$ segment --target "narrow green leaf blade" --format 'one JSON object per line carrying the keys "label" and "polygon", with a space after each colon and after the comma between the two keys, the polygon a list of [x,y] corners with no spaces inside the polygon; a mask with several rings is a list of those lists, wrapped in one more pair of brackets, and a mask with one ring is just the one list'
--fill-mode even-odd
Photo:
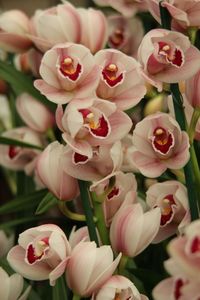
{"label": "narrow green leaf blade", "polygon": [[58,201],[56,197],[49,192],[45,196],[41,201],[35,213],[37,215],[39,215],[45,213],[50,208],[56,205]]}
{"label": "narrow green leaf blade", "polygon": [[31,148],[39,150],[43,150],[43,148],[39,147],[41,146],[31,144],[29,143],[22,142],[17,140],[1,136],[0,137],[0,144],[8,145],[21,146],[19,147]]}

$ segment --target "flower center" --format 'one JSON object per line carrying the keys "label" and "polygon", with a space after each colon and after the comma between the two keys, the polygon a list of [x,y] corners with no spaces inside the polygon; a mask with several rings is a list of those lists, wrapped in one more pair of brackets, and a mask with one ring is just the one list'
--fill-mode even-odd
{"label": "flower center", "polygon": [[182,279],[178,279],[177,281],[176,279],[174,290],[174,294],[175,300],[181,299],[179,298],[182,296],[181,289],[184,285],[184,281]]}
{"label": "flower center", "polygon": [[80,154],[81,153],[74,152],[73,156],[73,160],[75,164],[85,164],[88,160],[88,156]]}
{"label": "flower center", "polygon": [[164,128],[159,127],[155,129],[153,133],[152,144],[153,147],[156,152],[160,152],[162,154],[167,154],[169,151],[174,145],[174,140],[172,134],[165,130]]}
{"label": "flower center", "polygon": [[78,62],[77,66],[75,66],[74,61],[71,57],[67,57],[63,59],[60,64],[60,70],[63,76],[67,77],[73,81],[76,81],[79,77],[82,69],[80,64]]}
{"label": "flower center", "polygon": [[191,253],[200,253],[200,238],[196,236],[193,240],[191,244]]}
{"label": "flower center", "polygon": [[181,67],[183,65],[184,61],[184,56],[181,50],[176,47],[175,50],[172,49],[170,45],[164,42],[159,42],[158,45],[159,45],[159,49],[158,54],[165,57],[168,63],[169,63],[177,67]]}
{"label": "flower center", "polygon": [[121,294],[117,293],[116,292],[114,300],[121,300],[120,295]]}
{"label": "flower center", "polygon": [[14,146],[10,145],[8,151],[8,155],[10,159],[12,159],[19,153],[21,148],[19,147]]}
{"label": "flower center", "polygon": [[26,252],[26,259],[29,264],[33,264],[41,259],[44,255],[46,250],[50,249],[49,248],[48,238],[43,238],[35,243],[35,245],[32,244],[34,243],[29,244],[29,245]]}
{"label": "flower center", "polygon": [[115,30],[109,38],[109,42],[115,47],[118,47],[123,43],[124,39],[123,30],[119,28]]}
{"label": "flower center", "polygon": [[118,73],[118,68],[115,63],[111,63],[104,68],[102,72],[103,78],[110,87],[114,87],[115,86],[121,82],[123,78],[123,74],[121,73],[120,75],[116,74]]}
{"label": "flower center", "polygon": [[176,204],[175,202],[172,194],[170,194],[166,196],[161,201],[159,204],[159,206],[161,210],[161,220],[160,225],[163,226],[168,223],[172,218],[174,214],[174,211],[173,211],[176,206]]}
{"label": "flower center", "polygon": [[119,193],[119,187],[118,189],[115,185],[114,187],[107,196],[107,197],[109,200],[115,196],[117,196]]}

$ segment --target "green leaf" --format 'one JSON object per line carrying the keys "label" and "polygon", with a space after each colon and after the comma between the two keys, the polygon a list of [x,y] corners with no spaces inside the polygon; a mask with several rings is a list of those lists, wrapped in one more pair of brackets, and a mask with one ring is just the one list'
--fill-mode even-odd
{"label": "green leaf", "polygon": [[23,211],[26,209],[28,209],[37,205],[41,200],[39,199],[43,198],[47,191],[46,189],[42,189],[44,190],[36,191],[27,195],[17,197],[10,201],[0,207],[0,215],[8,214],[9,213],[13,213],[21,211]]}
{"label": "green leaf", "polygon": [[23,218],[14,220],[12,221],[6,222],[0,225],[0,230],[2,229],[6,229],[12,227],[14,227],[18,225],[32,222],[39,221],[43,218],[39,217],[35,217],[35,216],[33,217]]}
{"label": "green leaf", "polygon": [[37,215],[45,213],[50,208],[56,205],[58,201],[56,197],[49,192],[45,196],[41,201],[35,213]]}
{"label": "green leaf", "polygon": [[41,150],[43,150],[43,148],[39,147],[41,146],[31,144],[29,143],[22,142],[17,140],[1,136],[0,137],[0,144],[11,145],[23,147],[27,148],[31,148]]}
{"label": "green leaf", "polygon": [[53,291],[53,300],[59,300],[63,299],[64,300],[68,300],[66,285],[64,277],[63,276],[59,278],[58,278],[56,282],[56,284],[53,288],[52,293]]}

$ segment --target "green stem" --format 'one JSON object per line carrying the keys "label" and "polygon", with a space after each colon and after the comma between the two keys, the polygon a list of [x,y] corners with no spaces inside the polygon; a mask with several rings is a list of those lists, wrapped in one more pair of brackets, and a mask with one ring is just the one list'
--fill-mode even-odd
{"label": "green stem", "polygon": [[[69,209],[64,201],[59,201],[58,204],[58,206],[60,210],[63,214],[64,215],[68,218],[75,221],[86,222],[86,218],[85,215],[75,213],[70,210]],[[94,222],[96,222],[96,220],[94,217]]]}
{"label": "green stem", "polygon": [[190,144],[193,144],[193,141],[194,139],[196,126],[200,116],[200,108],[195,108],[197,109],[194,109],[192,117],[188,131],[189,138],[190,140]]}
{"label": "green stem", "polygon": [[52,128],[49,128],[47,131],[47,136],[51,142],[54,142],[56,139],[54,132]]}
{"label": "green stem", "polygon": [[93,201],[93,206],[95,215],[97,219],[96,225],[98,229],[98,231],[100,235],[101,240],[104,245],[110,245],[109,234],[108,228],[106,227],[104,215],[103,211],[102,204],[99,200],[98,197],[95,192],[91,192],[91,196]]}
{"label": "green stem", "polygon": [[85,215],[90,238],[91,241],[95,241],[98,247],[99,245],[98,238],[97,236],[95,224],[93,218],[93,212],[90,203],[90,201],[88,189],[88,184],[86,181],[78,180],[80,192],[83,207]]}
{"label": "green stem", "polygon": [[[191,221],[198,219],[199,217],[197,201],[197,197],[195,187],[195,183],[192,166],[192,154],[189,162],[185,165],[184,170],[186,182],[186,188],[187,186],[189,204],[191,216]],[[174,83],[170,85],[173,100],[175,115],[176,119],[180,126],[181,130],[186,131],[186,120],[184,112],[183,101],[181,93],[180,94],[178,83]],[[162,0],[159,5],[160,5],[160,9],[162,28],[170,30],[171,28],[171,18],[169,14],[168,10],[161,6],[162,2]]]}
{"label": "green stem", "polygon": [[122,255],[119,265],[119,269],[118,267],[119,271],[119,275],[124,275],[127,263],[128,263],[128,259],[130,258],[126,257],[128,256]]}
{"label": "green stem", "polygon": [[197,34],[198,28],[194,27],[189,27],[187,31],[188,35],[192,45],[195,45],[196,38]]}
{"label": "green stem", "polygon": [[78,295],[74,294],[72,300],[80,300],[82,298]]}

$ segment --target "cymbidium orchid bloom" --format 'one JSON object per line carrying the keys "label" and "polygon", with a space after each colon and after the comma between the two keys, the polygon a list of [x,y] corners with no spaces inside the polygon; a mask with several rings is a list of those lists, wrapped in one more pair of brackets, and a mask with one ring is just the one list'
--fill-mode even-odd
{"label": "cymbidium orchid bloom", "polygon": [[0,258],[6,254],[7,254],[7,253],[13,245],[14,243],[14,236],[13,234],[8,237],[7,236],[3,230],[0,230]]}
{"label": "cymbidium orchid bloom", "polygon": [[[187,28],[190,27],[200,27],[200,21],[199,17],[200,9],[200,2],[197,0],[171,0],[165,1],[167,0],[163,1],[161,5],[167,9],[172,18],[172,27],[176,29],[182,30]],[[146,0],[149,9],[151,13],[158,22],[161,23],[159,4],[160,0]]]}
{"label": "cymbidium orchid bloom", "polygon": [[153,290],[153,296],[155,300],[190,300],[196,300],[200,299],[200,295],[199,282],[197,281],[192,281],[187,278],[183,276],[177,276],[175,277],[170,277],[161,281]]}
{"label": "cymbidium orchid bloom", "polygon": [[144,35],[144,30],[141,22],[139,18],[134,18],[128,19],[120,15],[112,15],[108,17],[108,44],[110,48],[118,49],[119,50],[128,55],[130,55],[136,57],[137,51],[140,43]]}
{"label": "cymbidium orchid bloom", "polygon": [[[195,108],[199,108],[200,110],[200,69],[195,75],[187,80],[186,81],[185,92],[187,100],[192,107]],[[200,6],[200,3],[199,4]]]}
{"label": "cymbidium orchid bloom", "polygon": [[0,280],[1,284],[0,295],[0,299],[3,300],[24,300],[28,299],[31,287],[30,286],[26,288],[26,289],[22,294],[23,289],[24,281],[22,276],[16,273],[10,276],[4,271],[2,267],[0,267]]}
{"label": "cymbidium orchid bloom", "polygon": [[53,115],[47,107],[30,95],[26,93],[22,93],[21,95],[17,97],[16,102],[16,108],[20,116],[25,123],[32,129],[38,132],[44,132],[46,131],[53,126],[54,122],[54,117]]}
{"label": "cymbidium orchid bloom", "polygon": [[71,253],[70,259],[69,259],[66,271],[66,278],[68,286],[72,289],[75,294],[86,297],[90,296],[98,290],[111,276],[115,270],[121,258],[121,254],[119,254],[113,262],[113,254],[112,250],[110,246],[102,246],[98,248],[94,242],[81,242],[75,246]]}
{"label": "cymbidium orchid bloom", "polygon": [[159,207],[161,211],[160,229],[157,235],[154,240],[154,242],[159,242],[167,238],[172,235],[177,231],[182,232],[185,226],[190,223],[190,217],[188,201],[186,188],[182,184],[177,181],[170,181],[165,182],[153,184],[147,191],[146,195],[147,195],[146,201],[148,206],[151,208]]}
{"label": "cymbidium orchid bloom", "polygon": [[81,35],[80,44],[82,44],[89,48],[92,53],[95,53],[100,50],[103,49],[106,43],[108,35],[108,31],[107,33],[108,28],[107,21],[103,13],[99,10],[94,9],[90,8],[88,9],[82,8],[78,8],[77,11],[79,14],[81,22]]}
{"label": "cymbidium orchid bloom", "polygon": [[65,152],[65,147],[61,144],[56,141],[47,146],[47,147],[40,155],[37,161],[37,165],[36,170],[37,170],[37,174],[42,182],[58,199],[67,201],[73,199],[77,196],[79,192],[77,180],[69,175],[64,171],[63,165],[62,156]]}
{"label": "cymbidium orchid bloom", "polygon": [[131,158],[136,166],[140,171],[144,175],[151,178],[154,178],[161,175],[167,168],[174,169],[180,169],[188,162],[189,158],[189,141],[187,133],[183,131],[181,131],[179,125],[176,120],[169,115],[165,113],[155,113],[157,114],[150,115],[145,118],[137,124],[133,132],[133,141],[134,147],[130,150],[132,150]]}
{"label": "cymbidium orchid bloom", "polygon": [[79,43],[81,36],[81,24],[79,15],[76,9],[73,5],[66,1],[64,4],[60,4],[54,7],[47,9],[43,11],[38,9],[32,19],[32,33],[30,37],[33,41],[38,49],[44,52],[48,50],[57,44],[66,42]]}
{"label": "cymbidium orchid bloom", "polygon": [[100,51],[95,55],[95,59],[96,63],[101,67],[101,75],[98,87],[96,92],[98,97],[104,99],[114,102],[120,110],[125,110],[136,105],[142,99],[146,92],[146,88],[143,80],[140,74],[140,66],[138,62],[133,58],[115,49],[105,49]]}
{"label": "cymbidium orchid bloom", "polygon": [[88,98],[86,99],[75,99],[69,103],[64,112],[63,112],[61,104],[58,108],[56,114],[56,121],[58,126],[63,133],[62,137],[75,151],[92,159],[93,153],[92,147],[113,143],[122,138],[130,131],[132,124],[131,119],[123,112],[117,109],[116,105],[110,102],[96,98]]}
{"label": "cymbidium orchid bloom", "polygon": [[142,66],[144,74],[143,74],[150,83],[158,88],[158,90],[162,90],[162,83],[176,83],[180,81],[185,80],[191,77],[199,70],[200,66],[200,51],[191,44],[188,37],[179,32],[171,31],[163,29],[153,29],[146,34],[143,39],[138,50],[138,59]]}
{"label": "cymbidium orchid bloom", "polygon": [[185,234],[184,236],[180,236],[174,239],[169,243],[168,247],[168,251],[170,255],[185,276],[192,280],[200,282],[200,221],[196,220],[197,221],[194,221],[189,225],[185,228]]}
{"label": "cymbidium orchid bloom", "polygon": [[51,224],[46,224],[35,227],[29,229],[20,234],[18,241],[19,245],[16,246],[11,249],[8,254],[7,259],[10,265],[13,269],[24,277],[29,279],[38,281],[50,279],[50,285],[54,285],[57,278],[58,278],[64,273],[71,250],[70,245],[64,233],[57,225]]}
{"label": "cymbidium orchid bloom", "polygon": [[19,52],[23,52],[30,48],[32,44],[31,40],[27,37],[27,35],[30,31],[30,22],[28,17],[22,11],[18,10],[11,10],[5,12],[0,15],[0,45],[1,49],[5,50],[5,51],[17,53]]}
{"label": "cymbidium orchid bloom", "polygon": [[133,283],[127,278],[123,276],[117,275],[113,275],[115,276],[110,277],[106,282],[95,295],[92,296],[91,300],[103,300],[101,299],[108,300],[126,300],[130,299],[135,300],[148,300],[148,298],[144,295],[140,294],[139,292]]}
{"label": "cymbidium orchid bloom", "polygon": [[[35,160],[40,152],[40,150],[35,149],[31,148],[27,148],[13,145],[0,145],[0,164],[5,167],[14,170],[24,170],[24,168],[27,173],[31,173],[35,165],[36,160]],[[36,146],[41,147],[43,146],[43,141],[40,135],[29,128],[27,127],[19,127],[17,128],[11,129],[3,133],[2,136],[11,139],[17,140],[22,142],[29,143]]]}
{"label": "cymbidium orchid bloom", "polygon": [[45,53],[42,59],[40,68],[40,72],[42,79],[39,79],[34,82],[35,87],[51,101],[59,104],[63,104],[68,103],[71,99],[76,98],[84,98],[93,95],[98,84],[99,80],[100,73],[99,66],[96,65],[94,58],[89,49],[84,46],[70,43],[66,43],[57,45]]}
{"label": "cymbidium orchid bloom", "polygon": [[121,144],[119,141],[115,143],[110,145],[101,145],[97,147],[92,147],[92,157],[90,158],[75,151],[71,147],[66,147],[66,151],[63,155],[62,161],[66,172],[75,178],[88,181],[97,181],[117,170],[119,170],[122,162],[122,153]]}
{"label": "cymbidium orchid bloom", "polygon": [[122,172],[118,171],[119,172],[112,173],[107,176],[101,180],[97,182],[95,182],[90,186],[90,190],[96,193],[97,197],[103,197],[102,202],[104,212],[105,220],[108,227],[111,222],[113,217],[120,207],[124,200],[127,193],[131,191],[132,202],[136,202],[136,197],[137,183],[135,177],[132,173],[128,173],[126,174]]}
{"label": "cymbidium orchid bloom", "polygon": [[139,0],[94,0],[94,1],[97,5],[104,6],[110,6],[112,7],[127,17],[131,17],[135,14],[140,10],[142,11],[147,9],[147,6],[145,1]]}
{"label": "cymbidium orchid bloom", "polygon": [[110,238],[112,247],[115,252],[121,252],[125,255],[129,257],[135,257],[145,249],[153,240],[158,232],[160,225],[160,221],[161,215],[159,207],[144,213],[141,204],[132,204],[130,197],[126,197],[124,202],[118,211],[115,215],[112,221],[110,229]]}

